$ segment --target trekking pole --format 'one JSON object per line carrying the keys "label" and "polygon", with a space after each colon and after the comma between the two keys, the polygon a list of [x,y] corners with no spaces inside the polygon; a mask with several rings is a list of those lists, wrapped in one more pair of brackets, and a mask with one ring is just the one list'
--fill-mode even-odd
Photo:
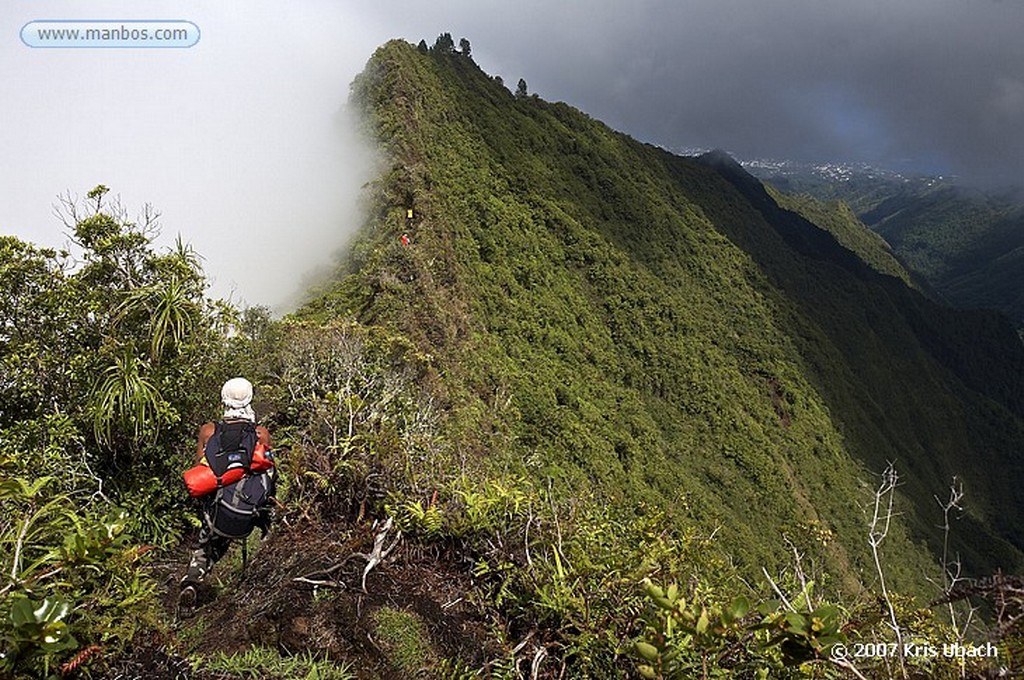
{"label": "trekking pole", "polygon": [[247,547],[248,545],[248,536],[243,538],[241,550],[242,550],[242,562],[241,575],[240,580],[244,580],[247,567],[248,553]]}

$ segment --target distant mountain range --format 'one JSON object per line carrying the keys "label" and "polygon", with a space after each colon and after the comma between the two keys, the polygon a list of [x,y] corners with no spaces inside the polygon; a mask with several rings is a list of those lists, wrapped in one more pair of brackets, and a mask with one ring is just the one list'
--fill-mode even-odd
{"label": "distant mountain range", "polygon": [[[844,161],[814,162],[767,158],[744,159],[732,153],[727,152],[749,173],[763,180],[782,183],[791,182],[798,186],[814,187],[839,182],[879,182],[888,187],[906,184],[928,187],[946,185],[951,186],[959,184],[959,179],[953,175],[931,175],[885,167],[864,162],[848,162]],[[714,150],[710,148],[696,147],[665,147],[672,153],[688,157],[699,157]]]}
{"label": "distant mountain range", "polygon": [[844,202],[864,224],[883,237],[891,247],[894,255],[934,298],[960,308],[983,308],[1001,311],[1019,328],[1024,327],[1024,193],[1020,190],[987,191],[966,187],[954,177],[911,174],[857,163],[806,163],[762,159],[739,162],[747,171],[786,194],[810,196],[823,202]]}

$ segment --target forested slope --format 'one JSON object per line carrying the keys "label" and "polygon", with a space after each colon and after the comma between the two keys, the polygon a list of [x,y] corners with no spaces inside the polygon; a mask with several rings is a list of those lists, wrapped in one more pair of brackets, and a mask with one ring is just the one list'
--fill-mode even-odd
{"label": "forested slope", "polygon": [[899,193],[880,203],[862,216],[864,222],[887,239],[909,266],[920,272],[945,299],[959,307],[975,307],[995,309],[1004,313],[1019,327],[1024,325],[1024,296],[1020,284],[1024,271],[1024,212],[1019,193],[987,193],[951,187],[918,195]]}
{"label": "forested slope", "polygon": [[994,309],[1003,313],[1019,328],[1024,322],[1024,301],[1021,287],[1024,240],[1024,211],[1020,190],[985,191],[959,186],[950,180],[855,175],[841,181],[828,181],[818,177],[767,177],[768,181],[787,193],[811,195],[821,200],[840,200],[851,206],[861,220],[890,244],[893,252],[909,270],[925,281],[935,297],[957,307]]}
{"label": "forested slope", "polygon": [[[538,463],[540,472],[575,488],[594,488],[626,503],[653,502],[684,519],[715,527],[739,563],[761,564],[783,555],[775,539],[786,523],[820,522],[840,535],[835,560],[858,562],[842,548],[858,545],[863,527],[861,486],[892,461],[905,472],[907,517],[918,541],[934,541],[934,494],[941,494],[955,474],[966,480],[972,508],[958,546],[974,570],[1017,566],[1021,539],[1014,516],[1018,503],[1022,349],[1011,328],[993,315],[954,313],[931,303],[896,279],[878,273],[824,232],[778,206],[750,175],[717,156],[702,165],[632,141],[567,106],[513,95],[459,54],[421,53],[399,42],[378,53],[354,88],[393,163],[380,188],[377,227],[351,262],[352,274],[307,310],[308,315],[353,314],[364,321],[394,325],[429,348],[487,428],[502,432],[505,440],[473,442],[482,456]],[[406,248],[397,239],[406,230],[413,240]]]}

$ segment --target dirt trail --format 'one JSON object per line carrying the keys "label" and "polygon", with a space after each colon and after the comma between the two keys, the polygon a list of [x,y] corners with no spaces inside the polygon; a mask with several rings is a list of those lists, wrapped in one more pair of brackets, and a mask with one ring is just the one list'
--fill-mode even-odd
{"label": "dirt trail", "polygon": [[[368,575],[366,594],[359,587],[366,560],[356,558],[345,560],[354,553],[371,551],[374,536],[369,525],[344,528],[307,522],[293,527],[278,526],[263,542],[255,535],[249,538],[249,565],[241,582],[240,546],[233,546],[200,590],[196,607],[189,615],[177,615],[177,586],[192,546],[188,541],[153,562],[153,574],[165,592],[162,601],[164,617],[170,624],[166,635],[155,634],[137,642],[128,657],[111,663],[111,677],[180,680],[215,680],[220,675],[193,672],[186,658],[200,652],[204,655],[241,653],[255,645],[275,649],[283,656],[309,654],[348,664],[357,678],[409,677],[397,669],[378,639],[376,613],[383,609],[412,613],[424,623],[430,645],[439,657],[454,658],[478,668],[497,650],[490,650],[484,616],[470,596],[472,585],[467,566],[457,564],[452,551],[439,546],[426,547],[403,541],[388,558]],[[294,580],[305,575],[312,580],[334,580],[336,587],[317,586]],[[316,576],[344,562],[327,577]]]}

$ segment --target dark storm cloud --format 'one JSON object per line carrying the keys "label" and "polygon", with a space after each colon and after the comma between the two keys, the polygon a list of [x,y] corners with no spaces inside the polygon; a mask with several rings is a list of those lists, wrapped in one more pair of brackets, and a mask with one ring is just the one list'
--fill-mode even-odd
{"label": "dark storm cloud", "polygon": [[[1024,175],[1024,0],[920,0],[837,2],[829,0],[711,0],[696,2],[650,0],[639,2],[520,3],[499,8],[487,3],[449,3],[442,12],[408,6],[410,26],[430,26],[472,38],[478,62],[513,83],[521,76],[544,98],[566,101],[638,138],[671,147],[723,147],[742,157],[772,157],[817,160],[855,160],[902,165],[989,182],[1021,182]],[[414,40],[431,34],[406,36]]]}

